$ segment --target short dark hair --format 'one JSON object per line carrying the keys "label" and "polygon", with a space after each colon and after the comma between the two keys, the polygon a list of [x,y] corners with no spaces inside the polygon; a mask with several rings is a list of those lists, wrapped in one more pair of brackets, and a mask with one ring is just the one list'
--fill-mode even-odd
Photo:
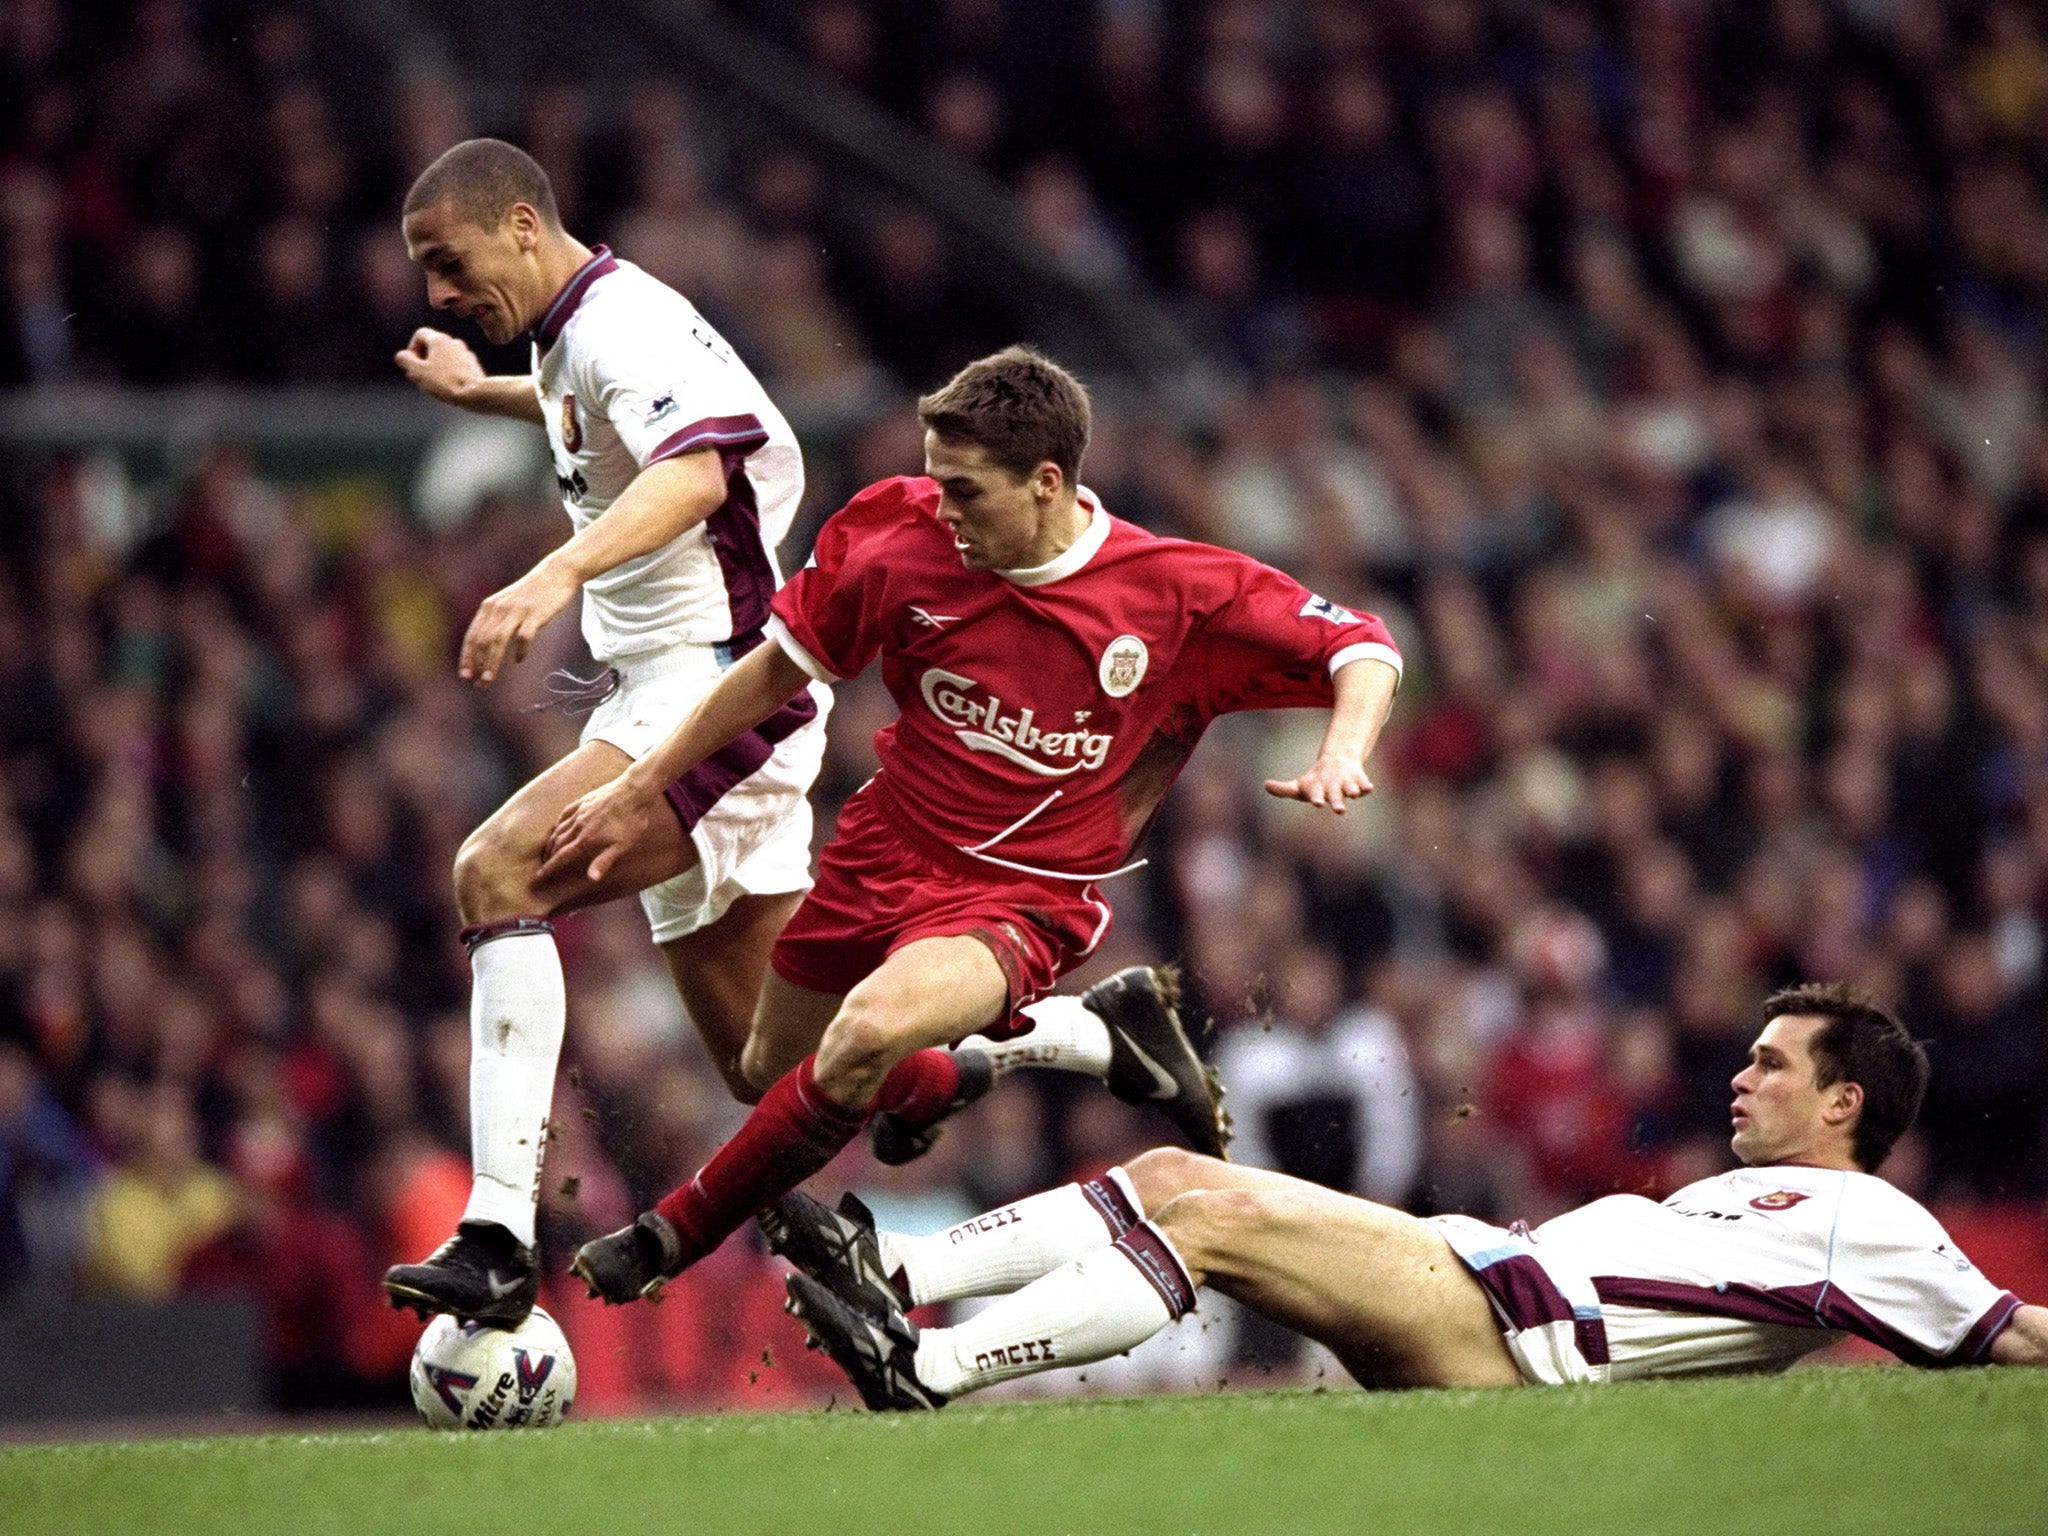
{"label": "short dark hair", "polygon": [[1844,1081],[1856,1082],[1863,1089],[1863,1104],[1853,1132],[1851,1154],[1862,1169],[1874,1172],[1918,1115],[1931,1072],[1927,1053],[1892,1012],[1867,994],[1843,983],[1805,983],[1776,991],[1764,1004],[1766,1020],[1783,1015],[1824,1018],[1827,1022],[1811,1039],[1817,1085],[1825,1088]]}
{"label": "short dark hair", "polygon": [[513,144],[494,138],[477,138],[459,142],[436,158],[413,183],[402,210],[404,215],[449,202],[464,220],[488,228],[495,227],[516,202],[532,206],[550,231],[562,228],[557,205],[547,174],[534,158]]}
{"label": "short dark hair", "polygon": [[1077,377],[1030,346],[1015,345],[965,365],[946,385],[918,400],[918,415],[924,426],[945,441],[981,446],[992,461],[1022,479],[1047,460],[1059,467],[1069,486],[1076,484],[1091,430],[1091,407],[1087,390]]}

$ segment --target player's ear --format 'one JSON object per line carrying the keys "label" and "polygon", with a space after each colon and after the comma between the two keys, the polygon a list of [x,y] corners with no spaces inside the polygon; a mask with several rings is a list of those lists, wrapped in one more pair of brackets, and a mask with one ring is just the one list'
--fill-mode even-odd
{"label": "player's ear", "polygon": [[529,204],[515,201],[507,210],[506,218],[508,226],[518,247],[523,251],[531,251],[537,248],[541,231],[541,220],[537,211]]}
{"label": "player's ear", "polygon": [[1850,1080],[1845,1080],[1832,1086],[1828,1093],[1828,1098],[1823,1108],[1823,1118],[1828,1124],[1835,1125],[1847,1123],[1859,1113],[1864,1104],[1864,1092],[1860,1084]]}
{"label": "player's ear", "polygon": [[1063,472],[1057,464],[1048,460],[1040,462],[1033,474],[1033,489],[1040,500],[1050,502],[1058,497],[1065,484]]}

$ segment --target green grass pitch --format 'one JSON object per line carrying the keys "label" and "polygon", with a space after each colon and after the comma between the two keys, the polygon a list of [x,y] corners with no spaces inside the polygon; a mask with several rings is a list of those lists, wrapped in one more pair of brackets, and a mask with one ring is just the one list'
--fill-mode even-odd
{"label": "green grass pitch", "polygon": [[372,1533],[652,1536],[654,1532],[1150,1532],[1234,1536],[1257,1532],[1486,1533],[1815,1533],[2048,1532],[2048,1373],[1980,1370],[1934,1375],[1896,1369],[1819,1370],[1784,1377],[1492,1393],[1270,1393],[953,1408],[934,1416],[876,1416],[847,1412],[596,1422],[525,1434],[459,1435],[403,1430],[0,1449],[0,1532]]}

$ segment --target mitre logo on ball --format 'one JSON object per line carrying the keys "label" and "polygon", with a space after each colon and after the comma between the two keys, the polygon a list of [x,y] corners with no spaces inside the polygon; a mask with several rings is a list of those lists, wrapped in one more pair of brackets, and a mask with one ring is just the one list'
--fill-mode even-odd
{"label": "mitre logo on ball", "polygon": [[1149,651],[1142,638],[1127,634],[1113,640],[1103,653],[1099,668],[1099,680],[1104,691],[1112,697],[1121,698],[1131,693],[1143,679],[1149,662]]}

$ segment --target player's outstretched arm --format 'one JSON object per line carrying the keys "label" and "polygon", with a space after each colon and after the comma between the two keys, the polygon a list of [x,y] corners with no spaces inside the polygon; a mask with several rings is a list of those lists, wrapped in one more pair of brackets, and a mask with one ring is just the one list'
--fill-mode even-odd
{"label": "player's outstretched arm", "polygon": [[2048,1366],[2048,1306],[2024,1305],[2015,1312],[2010,1322],[1992,1342],[1988,1356],[1993,1364]]}
{"label": "player's outstretched arm", "polygon": [[617,777],[566,808],[548,837],[539,878],[544,881],[580,867],[591,881],[600,881],[616,860],[642,834],[651,816],[667,813],[662,804],[665,788],[747,731],[765,721],[806,686],[811,679],[776,644],[762,644],[727,672],[691,713],[663,742]]}
{"label": "player's outstretched arm", "polygon": [[717,511],[728,495],[722,461],[716,449],[706,449],[647,465],[606,510],[517,581],[484,599],[465,634],[458,668],[461,678],[488,686],[505,664],[523,659],[534,637],[574,599],[584,582],[664,546]]}
{"label": "player's outstretched arm", "polygon": [[406,347],[395,354],[395,362],[406,378],[434,399],[475,413],[503,416],[541,426],[545,419],[530,375],[487,375],[471,348],[460,339],[425,326],[416,330]]}
{"label": "player's outstretched arm", "polygon": [[1398,671],[1386,662],[1367,657],[1346,662],[1334,675],[1335,702],[1315,764],[1295,779],[1265,781],[1265,792],[1276,797],[1298,799],[1343,815],[1348,800],[1370,793],[1374,789],[1364,764],[1380,737],[1400,679]]}

